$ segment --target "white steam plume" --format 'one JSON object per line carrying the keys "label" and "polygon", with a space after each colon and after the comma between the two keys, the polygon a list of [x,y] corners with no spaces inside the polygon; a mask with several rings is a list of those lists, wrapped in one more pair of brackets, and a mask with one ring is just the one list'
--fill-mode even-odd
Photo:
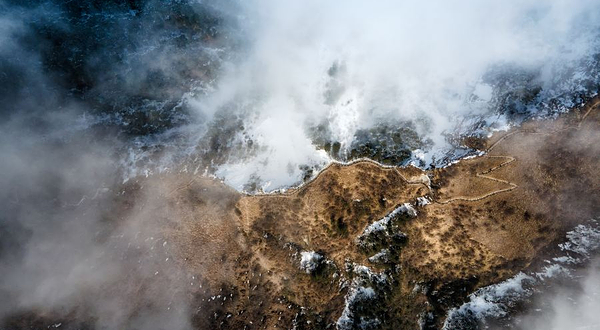
{"label": "white steam plume", "polygon": [[245,132],[262,146],[242,159],[232,158],[216,172],[238,190],[252,178],[259,177],[263,187],[269,190],[297,183],[301,174],[299,165],[326,164],[327,156],[313,145],[310,130],[324,123],[329,138],[342,144],[342,151],[347,150],[357,129],[409,120],[414,122],[420,135],[433,141],[434,146],[425,157],[429,162],[435,153],[448,148],[443,133],[451,130],[465,116],[490,114],[494,86],[483,80],[491,68],[505,65],[521,70],[536,72],[535,80],[543,89],[542,96],[551,97],[571,88],[554,80],[560,75],[571,82],[583,73],[577,71],[578,63],[595,52],[600,10],[599,1],[515,1],[487,2],[468,0],[451,2],[393,1],[364,2],[360,1],[305,1],[296,3],[261,0],[243,3],[240,24],[248,42],[240,60],[231,64],[214,91],[195,103],[199,113],[211,115],[223,109],[246,115]]}

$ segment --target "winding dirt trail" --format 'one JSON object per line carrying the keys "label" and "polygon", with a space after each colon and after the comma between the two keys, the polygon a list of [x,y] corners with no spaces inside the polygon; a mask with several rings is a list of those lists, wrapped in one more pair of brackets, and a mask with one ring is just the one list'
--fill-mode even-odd
{"label": "winding dirt trail", "polygon": [[[512,132],[508,133],[501,137],[485,150],[485,154],[480,157],[495,158],[503,158],[507,160],[500,164],[481,172],[475,174],[477,177],[508,185],[507,188],[496,190],[477,197],[456,196],[445,200],[433,200],[432,203],[446,204],[458,201],[466,201],[473,202],[482,200],[495,195],[517,189],[519,184],[491,176],[489,174],[518,160],[515,157],[507,155],[488,155],[494,148],[508,138],[516,134],[542,134],[546,135],[553,134],[566,130],[575,129],[579,129],[590,113],[600,105],[600,97],[597,97],[583,107],[581,110],[586,112],[581,116],[577,125],[564,128],[556,131],[546,132],[538,132],[525,129],[519,129]],[[318,172],[316,176],[294,188],[277,190],[269,193],[243,193],[247,197],[286,197],[298,195],[319,178],[333,166],[340,166],[344,167],[351,166],[362,163],[367,163],[372,164],[384,169],[395,171],[407,185],[422,185],[432,192],[428,176],[424,174],[417,180],[409,180],[398,168],[398,166],[386,165],[368,158],[361,158],[347,162],[331,161],[328,165]],[[184,188],[190,184],[180,187],[180,189]]]}
{"label": "winding dirt trail", "polygon": [[318,180],[321,175],[329,170],[333,166],[339,166],[346,167],[356,165],[362,163],[368,163],[387,170],[391,170],[397,173],[406,184],[411,185],[421,185],[425,187],[431,192],[431,188],[429,183],[429,179],[426,174],[422,175],[419,180],[409,180],[399,171],[397,166],[383,164],[368,158],[361,158],[347,162],[333,161],[320,171],[316,176],[296,187],[283,191],[280,190],[268,193],[246,193],[246,197],[270,197],[293,196],[298,194],[307,188],[309,185]]}
{"label": "winding dirt trail", "polygon": [[482,157],[491,158],[504,158],[508,160],[485,171],[476,174],[476,176],[482,178],[509,185],[510,187],[504,189],[496,190],[486,194],[476,197],[469,197],[459,196],[444,200],[435,200],[434,203],[447,204],[456,201],[479,201],[497,194],[510,191],[515,189],[519,186],[515,183],[500,179],[487,175],[488,174],[517,160],[516,158],[508,155],[488,155],[495,147],[508,138],[516,134],[536,134],[549,135],[572,129],[579,130],[590,113],[600,105],[600,98],[597,98],[589,104],[587,104],[581,109],[586,111],[576,126],[569,126],[559,130],[547,132],[542,132],[532,131],[525,129],[519,129],[506,134],[500,138],[485,150],[485,155]]}
{"label": "winding dirt trail", "polygon": [[493,177],[485,174],[490,173],[504,166],[516,161],[516,158],[509,156],[487,156],[487,155],[483,157],[492,158],[504,158],[508,160],[500,164],[482,172],[476,174],[476,176],[482,178],[505,184],[509,185],[510,187],[503,189],[498,190],[476,197],[469,197],[459,196],[455,197],[445,200],[434,200],[433,203],[443,204],[447,204],[456,201],[473,201],[471,202],[479,201],[497,194],[510,191],[519,187],[515,183]]}

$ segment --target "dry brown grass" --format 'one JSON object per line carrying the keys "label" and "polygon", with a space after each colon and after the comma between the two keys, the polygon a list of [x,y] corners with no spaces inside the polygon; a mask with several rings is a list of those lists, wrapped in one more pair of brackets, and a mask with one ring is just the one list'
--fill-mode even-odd
{"label": "dry brown grass", "polygon": [[[399,292],[410,289],[416,283],[432,283],[434,289],[468,281],[470,290],[498,281],[524,269],[569,228],[599,212],[600,170],[600,130],[597,100],[554,121],[533,121],[483,142],[489,151],[485,155],[426,173],[414,167],[400,168],[383,167],[366,160],[347,165],[333,164],[306,185],[283,194],[247,196],[236,193],[219,182],[185,175],[165,175],[147,184],[164,193],[161,203],[165,216],[176,220],[177,225],[164,231],[178,246],[181,263],[202,275],[210,290],[216,290],[225,283],[235,292],[233,302],[218,307],[234,316],[217,318],[220,327],[251,326],[288,327],[301,310],[300,306],[308,308],[302,314],[313,326],[332,323],[340,315],[346,290],[339,290],[340,279],[349,277],[344,270],[345,260],[367,265],[376,270],[388,267],[368,264],[367,257],[356,247],[355,238],[371,223],[379,219],[401,204],[426,195],[434,199],[433,203],[419,209],[419,216],[399,224],[409,239],[400,252],[400,272],[395,275]],[[422,293],[402,294],[390,293],[396,307],[390,307],[398,318],[406,318],[403,324],[416,325],[416,316],[429,298]],[[305,274],[298,267],[299,251],[317,250],[335,264],[318,276]],[[424,176],[431,178],[431,187],[427,186]]]}

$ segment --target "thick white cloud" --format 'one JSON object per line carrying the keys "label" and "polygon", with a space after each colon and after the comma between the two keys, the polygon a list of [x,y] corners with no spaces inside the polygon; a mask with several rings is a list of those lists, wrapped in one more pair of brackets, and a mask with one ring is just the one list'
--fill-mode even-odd
{"label": "thick white cloud", "polygon": [[[442,133],[452,128],[465,115],[487,113],[492,87],[482,82],[483,75],[494,65],[508,64],[523,69],[541,70],[542,85],[551,91],[558,71],[595,52],[600,10],[598,1],[513,1],[489,2],[469,0],[424,2],[420,1],[307,1],[297,2],[258,0],[241,4],[240,24],[247,42],[241,61],[233,63],[212,94],[199,101],[199,111],[211,114],[216,112],[234,99],[253,99],[237,112],[253,113],[246,125],[248,132],[265,148],[245,165],[236,159],[221,167],[219,174],[237,188],[252,175],[257,175],[273,189],[295,183],[299,178],[298,165],[323,163],[323,154],[310,144],[307,128],[325,120],[332,138],[341,142],[343,147],[351,143],[356,130],[394,119],[418,120],[417,129],[433,140],[437,148],[447,147]],[[274,167],[284,164],[294,169],[282,171]],[[335,70],[334,78],[327,74]]]}

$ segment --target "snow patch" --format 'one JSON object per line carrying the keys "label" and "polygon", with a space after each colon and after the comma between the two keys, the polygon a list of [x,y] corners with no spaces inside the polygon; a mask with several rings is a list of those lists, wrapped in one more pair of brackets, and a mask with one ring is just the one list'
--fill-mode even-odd
{"label": "snow patch", "polygon": [[411,204],[405,203],[399,207],[395,209],[386,216],[379,220],[373,223],[366,228],[360,236],[367,236],[372,233],[385,230],[388,226],[391,220],[395,217],[403,213],[405,213],[414,218],[417,214],[417,211],[413,208]]}
{"label": "snow patch", "polygon": [[[337,321],[336,325],[338,330],[346,330],[355,329],[355,322],[354,311],[357,304],[368,300],[372,300],[376,298],[376,294],[372,287],[352,286],[345,299],[345,306],[341,316]],[[379,324],[378,320],[374,319],[366,319],[361,316],[358,327],[360,329],[367,329],[372,328],[374,322]]]}
{"label": "snow patch", "polygon": [[432,202],[426,197],[419,197],[418,196],[416,205],[419,206],[424,206],[429,204]]}
{"label": "snow patch", "polygon": [[535,281],[532,277],[523,273],[520,273],[515,276],[503,282],[485,287],[478,290],[469,296],[470,301],[457,308],[450,310],[447,318],[444,324],[443,329],[447,330],[460,328],[465,322],[464,318],[468,318],[473,317],[478,320],[488,317],[500,317],[505,316],[509,307],[527,295],[531,295],[532,291],[525,288],[525,284]]}
{"label": "snow patch", "polygon": [[301,254],[300,268],[308,274],[311,274],[315,272],[323,260],[323,256],[315,251],[302,251]]}
{"label": "snow patch", "polygon": [[383,249],[374,255],[368,258],[369,262],[376,263],[385,263],[389,261],[389,255],[388,257],[389,251],[388,249]]}
{"label": "snow patch", "polygon": [[596,220],[592,220],[590,225],[579,225],[575,227],[575,229],[566,234],[568,241],[558,245],[562,249],[560,250],[574,252],[586,258],[588,258],[591,251],[597,250],[600,246],[600,229]]}

